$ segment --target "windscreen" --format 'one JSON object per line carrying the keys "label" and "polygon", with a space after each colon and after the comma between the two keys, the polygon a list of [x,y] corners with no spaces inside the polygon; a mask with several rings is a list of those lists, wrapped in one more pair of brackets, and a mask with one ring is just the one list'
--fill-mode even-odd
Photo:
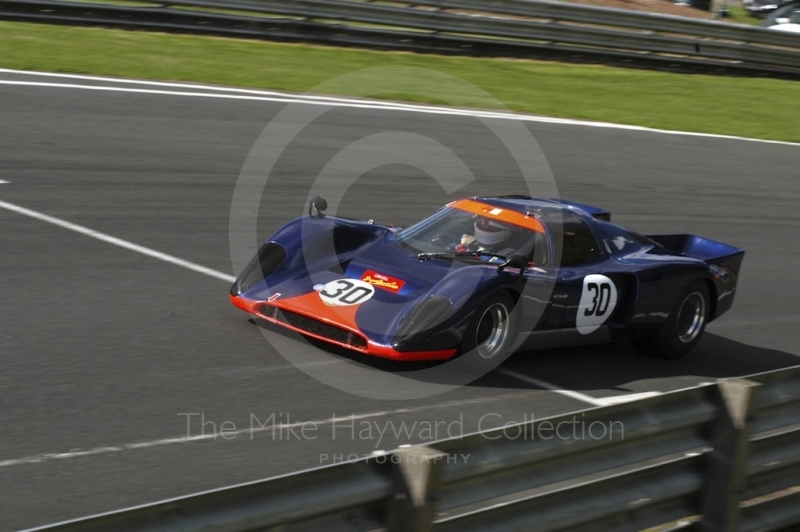
{"label": "windscreen", "polygon": [[527,257],[532,257],[538,239],[544,243],[544,235],[523,227],[471,213],[457,208],[445,207],[424,220],[401,231],[397,236],[398,243],[407,249],[416,253],[477,252],[485,252],[505,256],[518,251]]}

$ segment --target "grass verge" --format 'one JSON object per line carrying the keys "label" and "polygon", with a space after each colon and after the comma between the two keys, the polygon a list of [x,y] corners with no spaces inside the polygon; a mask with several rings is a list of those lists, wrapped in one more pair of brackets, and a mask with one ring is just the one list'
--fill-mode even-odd
{"label": "grass verge", "polygon": [[[378,66],[415,66],[441,71],[461,78],[484,89],[512,110],[543,115],[612,122],[659,128],[800,142],[800,83],[782,80],[677,74],[599,66],[579,65],[537,61],[451,57],[398,52],[385,52],[294,44],[92,28],[68,27],[0,21],[0,68],[95,74],[150,79],[199,82],[300,92],[304,92],[331,78],[363,68]],[[452,94],[452,104],[475,108],[483,103],[466,94]],[[340,86],[336,91],[344,95],[361,94],[357,83]],[[420,100],[413,96],[387,92],[373,97]]]}
{"label": "grass verge", "polygon": [[749,14],[747,10],[740,6],[727,6],[727,16],[732,20],[739,23],[758,26],[761,22],[761,20]]}

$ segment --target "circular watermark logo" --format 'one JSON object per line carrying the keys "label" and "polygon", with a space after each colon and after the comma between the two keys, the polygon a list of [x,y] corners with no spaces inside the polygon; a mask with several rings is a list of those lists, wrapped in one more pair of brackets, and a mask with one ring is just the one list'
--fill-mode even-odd
{"label": "circular watermark logo", "polygon": [[[309,287],[300,313],[306,331],[317,321],[328,326],[353,323],[367,338],[387,347],[416,307],[427,301],[449,301],[451,311],[439,319],[427,318],[422,331],[446,328],[461,355],[435,365],[404,362],[376,365],[374,357],[354,349],[348,356],[278,332],[274,327],[259,327],[267,340],[287,360],[313,378],[337,389],[368,398],[393,400],[429,397],[465,385],[493,369],[518,347],[543,316],[556,276],[544,269],[528,270],[516,280],[498,264],[504,260],[498,257],[485,262],[415,258],[410,268],[408,249],[401,249],[402,232],[381,216],[399,216],[407,226],[421,220],[443,204],[473,196],[515,195],[554,198],[559,195],[550,166],[530,130],[510,113],[457,110],[457,106],[508,111],[502,103],[482,89],[458,77],[430,69],[410,67],[375,67],[352,72],[329,80],[312,89],[311,94],[354,94],[360,98],[400,95],[405,99],[441,102],[454,108],[314,96],[299,97],[282,108],[267,124],[253,146],[241,170],[232,198],[229,231],[231,261],[237,274],[243,270],[268,236],[258,232],[265,217],[274,224],[294,223],[288,261]],[[305,212],[310,199],[318,195],[326,197],[325,219]],[[263,300],[278,303],[293,281],[265,292]],[[380,244],[360,254],[359,230]],[[360,223],[336,216],[341,210],[369,222]],[[414,350],[426,351],[424,341]],[[443,252],[455,251],[442,244]],[[546,238],[536,245],[547,246]],[[465,341],[469,334],[477,341]]]}

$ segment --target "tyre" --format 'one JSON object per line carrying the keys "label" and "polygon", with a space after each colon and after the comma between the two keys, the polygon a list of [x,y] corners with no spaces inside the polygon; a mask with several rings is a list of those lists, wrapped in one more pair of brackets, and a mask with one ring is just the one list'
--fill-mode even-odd
{"label": "tyre", "polygon": [[515,316],[513,310],[515,302],[511,296],[504,292],[499,292],[487,297],[476,310],[466,329],[460,345],[460,350],[462,363],[466,370],[472,373],[482,374],[494,368],[510,354],[510,349],[515,339]]}
{"label": "tyre", "polygon": [[666,321],[654,339],[656,354],[667,359],[679,359],[686,355],[694,348],[701,338],[706,326],[710,312],[710,299],[708,285],[702,280],[698,280],[689,284],[678,297]]}

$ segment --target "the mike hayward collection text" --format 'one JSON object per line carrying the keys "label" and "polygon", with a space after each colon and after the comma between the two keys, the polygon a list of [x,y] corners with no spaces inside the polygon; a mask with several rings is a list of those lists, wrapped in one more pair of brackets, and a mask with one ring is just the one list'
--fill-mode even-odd
{"label": "the mike hayward collection text", "polygon": [[439,420],[404,420],[366,419],[358,414],[340,415],[332,414],[330,418],[316,421],[298,421],[290,413],[249,414],[249,421],[245,423],[228,420],[212,419],[203,412],[183,412],[176,414],[184,418],[186,439],[217,439],[230,440],[242,438],[253,440],[260,438],[286,442],[323,439],[336,440],[369,441],[373,443],[375,448],[413,442],[428,442],[452,438],[460,438],[473,433],[480,433],[485,439],[562,440],[624,440],[624,424],[620,421],[584,421],[582,413],[551,420],[545,419],[537,420],[533,413],[523,413],[519,419],[506,419],[501,413],[490,412],[469,423],[465,422],[463,413],[458,415],[457,419]]}

